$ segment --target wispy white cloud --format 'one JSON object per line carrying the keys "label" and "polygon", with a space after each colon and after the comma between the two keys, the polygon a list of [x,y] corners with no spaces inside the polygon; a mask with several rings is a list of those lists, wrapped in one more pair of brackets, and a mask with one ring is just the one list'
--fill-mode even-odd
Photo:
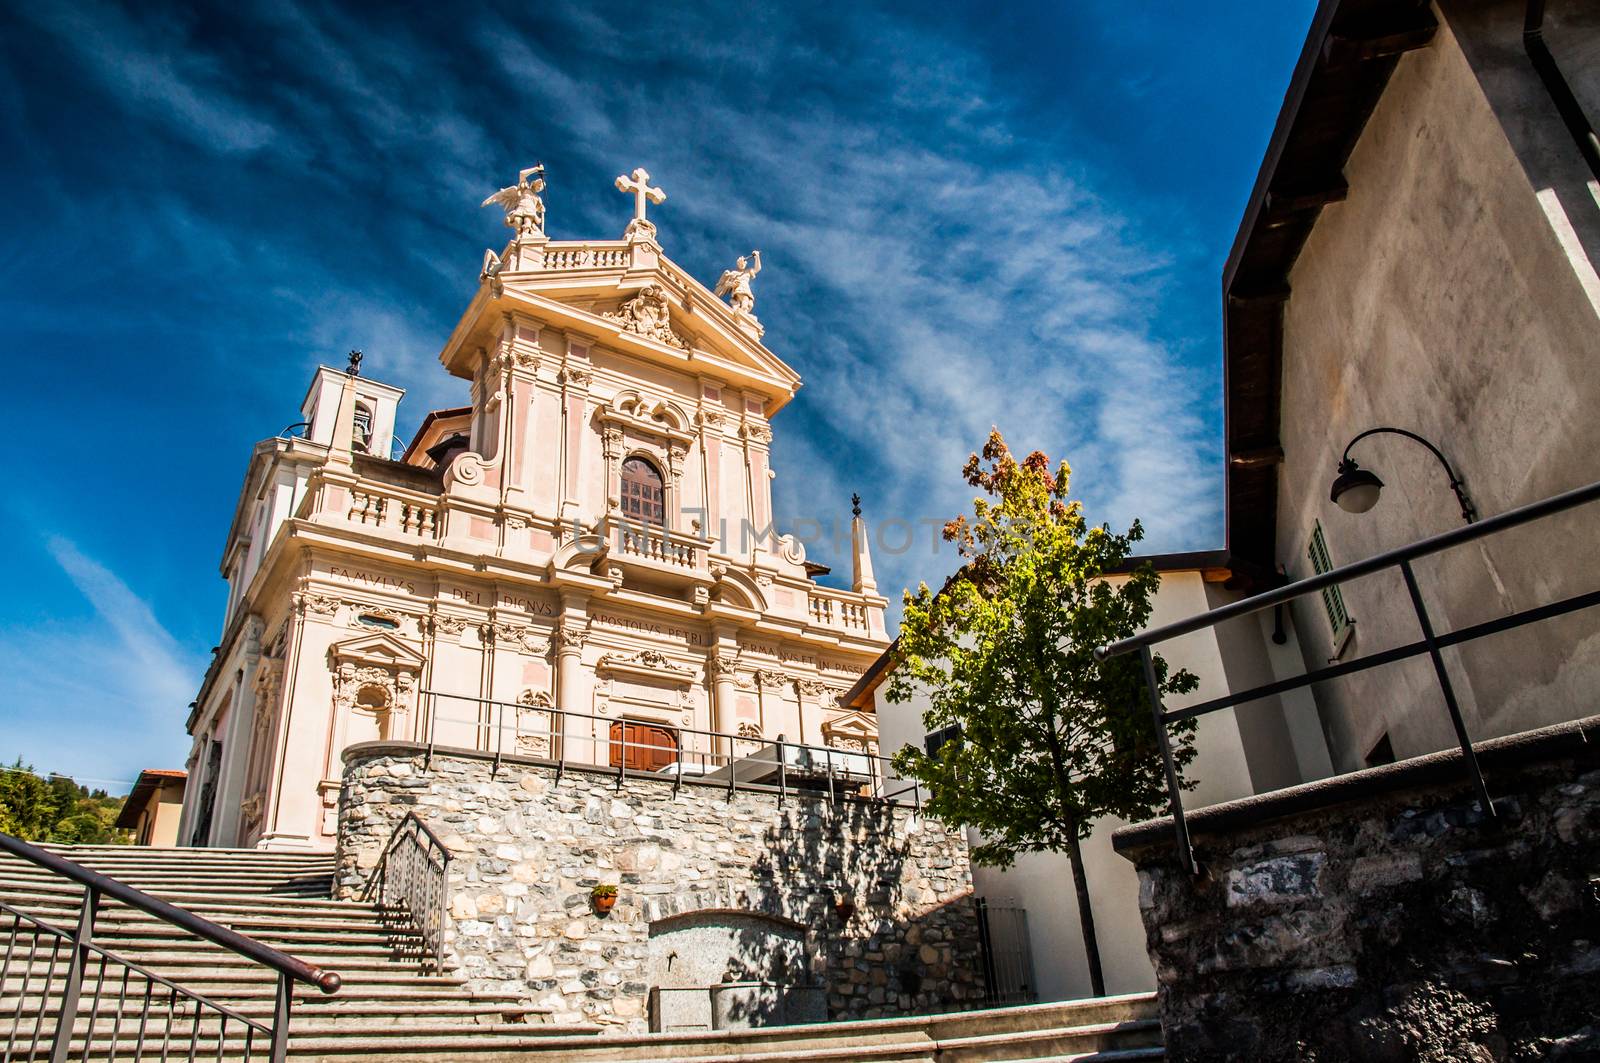
{"label": "wispy white cloud", "polygon": [[252,153],[268,146],[276,138],[273,126],[245,102],[230,73],[202,49],[190,46],[187,28],[176,18],[146,9],[138,19],[112,4],[22,4],[12,10],[59,37],[87,60],[87,68],[106,86],[109,96],[138,113],[152,116],[206,146],[228,152]]}
{"label": "wispy white cloud", "polygon": [[[131,779],[140,768],[181,766],[186,746],[181,723],[204,669],[204,661],[182,644],[161,623],[150,606],[115,573],[64,538],[52,537],[45,543],[48,554],[94,612],[82,622],[12,625],[0,640],[0,665],[7,711],[0,723],[0,756],[23,755],[41,769],[108,779]],[[116,743],[95,741],[102,734],[118,735]]]}

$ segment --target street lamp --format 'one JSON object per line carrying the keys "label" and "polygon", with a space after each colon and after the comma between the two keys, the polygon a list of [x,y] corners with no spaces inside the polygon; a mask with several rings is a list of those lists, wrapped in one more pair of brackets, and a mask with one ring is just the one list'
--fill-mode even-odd
{"label": "street lamp", "polygon": [[1383,484],[1382,480],[1372,472],[1362,468],[1349,455],[1356,442],[1374,434],[1387,433],[1402,436],[1422,445],[1438,460],[1447,475],[1450,487],[1458,501],[1463,519],[1470,524],[1477,520],[1476,510],[1465,491],[1463,483],[1440,450],[1429,441],[1411,431],[1390,427],[1378,427],[1361,432],[1355,436],[1346,447],[1338,468],[1338,474],[1331,487],[1330,500],[1347,512],[1358,514],[1371,510],[1377,504]]}

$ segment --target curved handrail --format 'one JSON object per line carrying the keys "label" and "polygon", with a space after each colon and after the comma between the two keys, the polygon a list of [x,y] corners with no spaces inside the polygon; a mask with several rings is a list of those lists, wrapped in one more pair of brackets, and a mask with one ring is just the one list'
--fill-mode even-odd
{"label": "curved handrail", "polygon": [[135,908],[270,968],[287,977],[315,986],[324,994],[335,994],[343,983],[340,975],[305,962],[209,920],[6,833],[0,831],[0,849],[8,852],[129,906]]}
{"label": "curved handrail", "polygon": [[408,821],[414,822],[436,848],[444,854],[445,862],[448,863],[451,855],[450,850],[437,835],[413,809],[407,812],[392,834],[390,842],[386,849],[392,849],[397,843],[398,834]]}

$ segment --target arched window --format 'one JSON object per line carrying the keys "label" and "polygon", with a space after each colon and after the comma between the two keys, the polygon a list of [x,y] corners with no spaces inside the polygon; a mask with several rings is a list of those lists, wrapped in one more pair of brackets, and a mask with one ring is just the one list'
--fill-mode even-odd
{"label": "arched window", "polygon": [[648,524],[665,525],[664,489],[661,475],[652,463],[642,457],[629,457],[623,463],[621,469],[621,507],[624,518]]}

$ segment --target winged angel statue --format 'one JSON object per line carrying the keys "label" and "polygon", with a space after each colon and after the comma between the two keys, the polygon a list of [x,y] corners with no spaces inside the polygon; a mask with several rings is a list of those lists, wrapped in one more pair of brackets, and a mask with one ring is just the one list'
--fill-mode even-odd
{"label": "winged angel statue", "polygon": [[754,297],[751,283],[754,277],[761,269],[761,255],[759,250],[753,250],[749,259],[742,255],[737,258],[735,268],[724,271],[713,292],[718,296],[727,295],[733,309],[740,313],[753,316]]}
{"label": "winged angel statue", "polygon": [[545,207],[539,194],[547,186],[544,177],[545,168],[542,163],[533,167],[520,170],[518,184],[504,188],[487,198],[481,205],[485,207],[494,204],[501,206],[505,213],[505,223],[521,237],[542,233],[545,214]]}

